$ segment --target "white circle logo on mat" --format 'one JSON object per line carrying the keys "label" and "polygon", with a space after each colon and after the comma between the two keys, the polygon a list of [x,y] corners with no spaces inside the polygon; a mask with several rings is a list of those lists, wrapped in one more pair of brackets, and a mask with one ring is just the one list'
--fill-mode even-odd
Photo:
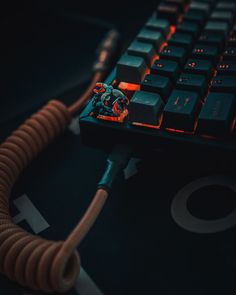
{"label": "white circle logo on mat", "polygon": [[[203,234],[215,233],[224,231],[231,228],[236,225],[236,208],[228,215],[222,218],[217,219],[213,220],[207,220],[201,219],[196,217],[191,214],[187,207],[187,203],[189,198],[193,193],[202,188],[214,185],[225,187],[232,190],[236,195],[236,178],[223,176],[210,176],[208,177],[200,178],[188,184],[179,191],[175,196],[172,202],[171,207],[171,213],[172,217],[177,224],[181,227],[191,232]],[[214,206],[214,204],[211,205]]]}

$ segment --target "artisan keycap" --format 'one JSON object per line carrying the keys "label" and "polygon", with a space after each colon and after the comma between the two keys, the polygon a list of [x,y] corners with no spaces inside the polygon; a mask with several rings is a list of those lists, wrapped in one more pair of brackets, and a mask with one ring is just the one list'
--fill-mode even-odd
{"label": "artisan keycap", "polygon": [[236,61],[222,61],[222,62],[218,64],[217,69],[217,73],[223,75],[231,75],[236,76]]}
{"label": "artisan keycap", "polygon": [[196,23],[201,26],[205,23],[205,19],[206,19],[205,15],[200,13],[196,13],[195,11],[188,11],[184,16],[184,18],[183,16],[184,21],[188,21]]}
{"label": "artisan keycap", "polygon": [[152,92],[154,92],[160,94],[163,100],[166,100],[171,91],[171,83],[169,78],[158,75],[149,74],[145,76],[145,77],[141,84],[141,90]]}
{"label": "artisan keycap", "polygon": [[138,35],[137,36],[137,40],[143,42],[152,44],[156,50],[159,50],[160,46],[161,45],[163,41],[163,37],[161,33],[159,32],[154,31],[146,29],[142,29]]}
{"label": "artisan keycap", "polygon": [[137,56],[143,57],[147,65],[150,66],[153,60],[156,55],[156,51],[154,49],[153,45],[149,43],[145,43],[137,41],[133,41],[127,50],[128,54],[132,55]]}
{"label": "artisan keycap", "polygon": [[116,77],[118,81],[133,83],[137,84],[141,82],[146,73],[147,69],[147,66],[143,58],[135,56],[123,55],[120,59],[117,64]]}
{"label": "artisan keycap", "polygon": [[183,33],[179,33],[177,32],[173,34],[169,40],[168,44],[170,45],[182,47],[188,50],[192,48],[193,46],[193,37],[189,34]]}
{"label": "artisan keycap", "polygon": [[199,98],[198,94],[193,92],[185,91],[174,90],[171,94],[164,109],[163,114],[163,119],[162,126],[165,128],[175,129],[179,130],[190,131],[190,132],[194,130],[196,119],[198,115],[200,105],[199,102]]}
{"label": "artisan keycap", "polygon": [[179,16],[179,10],[177,6],[169,4],[167,4],[163,2],[164,3],[159,4],[159,6],[157,8],[157,17],[160,19],[167,19],[169,20],[171,24],[176,24],[177,21]]}
{"label": "artisan keycap", "polygon": [[199,44],[203,44],[213,46],[217,46],[220,50],[224,47],[225,43],[225,36],[221,34],[212,33],[208,32],[203,32],[200,36],[198,42]]}
{"label": "artisan keycap", "polygon": [[169,78],[174,82],[176,81],[180,73],[180,69],[177,63],[173,61],[169,60],[159,59],[154,62],[151,68],[151,73],[153,74],[157,74],[168,77]]}
{"label": "artisan keycap", "polygon": [[169,33],[170,31],[170,24],[168,20],[162,19],[158,19],[155,17],[151,17],[147,22],[145,25],[149,30],[160,31],[165,38]]}
{"label": "artisan keycap", "polygon": [[228,47],[225,51],[223,55],[223,59],[226,60],[236,60],[236,47]]}
{"label": "artisan keycap", "polygon": [[217,92],[225,92],[229,93],[236,94],[236,77],[234,76],[218,75],[212,80],[211,90]]}
{"label": "artisan keycap", "polygon": [[213,11],[210,17],[211,20],[214,21],[221,21],[228,22],[229,26],[230,25],[232,24],[234,20],[234,16],[232,12],[226,11]]}
{"label": "artisan keycap", "polygon": [[132,123],[136,122],[137,123],[141,123],[153,125],[159,125],[160,119],[164,104],[159,94],[155,93],[148,92],[142,91],[136,91],[133,96],[128,107],[129,114],[128,119],[128,121]]}
{"label": "artisan keycap", "polygon": [[229,24],[226,22],[220,21],[222,22],[218,21],[208,21],[204,29],[204,31],[213,33],[224,34],[222,35],[227,36],[229,31]]}
{"label": "artisan keycap", "polygon": [[189,59],[185,65],[184,70],[184,72],[192,74],[197,74],[204,75],[209,78],[211,75],[213,71],[213,66],[211,62],[207,60],[193,59]]}
{"label": "artisan keycap", "polygon": [[234,115],[236,110],[235,105],[235,99],[234,95],[226,93],[210,93],[207,98],[205,103],[200,113],[198,121],[198,131],[203,134],[209,135],[220,136],[225,136],[229,134],[231,130],[231,126]]}
{"label": "artisan keycap", "polygon": [[198,58],[201,59],[206,59],[211,61],[215,64],[218,59],[219,55],[219,50],[216,46],[212,46],[201,44],[196,44],[194,48],[192,53],[192,57]]}
{"label": "artisan keycap", "polygon": [[196,23],[191,22],[187,21],[184,21],[179,24],[178,24],[176,28],[176,32],[185,33],[191,34],[192,35],[195,40],[196,38],[199,34],[200,30],[200,26]]}
{"label": "artisan keycap", "polygon": [[206,2],[207,3],[194,1],[190,3],[189,7],[189,11],[197,14],[203,14],[207,17],[210,12],[211,6]]}
{"label": "artisan keycap", "polygon": [[167,59],[175,61],[181,65],[183,65],[184,64],[186,60],[187,52],[184,48],[173,46],[167,46],[161,51],[160,56],[162,58]]}
{"label": "artisan keycap", "polygon": [[202,75],[188,74],[183,73],[180,76],[177,80],[176,88],[183,90],[192,91],[196,92],[202,97],[203,97],[207,89],[207,81],[206,77]]}

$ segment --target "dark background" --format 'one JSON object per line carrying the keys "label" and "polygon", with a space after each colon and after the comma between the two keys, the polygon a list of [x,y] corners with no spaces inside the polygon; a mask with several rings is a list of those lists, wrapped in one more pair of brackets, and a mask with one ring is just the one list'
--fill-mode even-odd
{"label": "dark background", "polygon": [[[236,256],[235,228],[217,234],[207,235],[194,234],[181,229],[173,220],[170,213],[170,205],[175,194],[184,186],[195,179],[216,174],[234,176],[235,170],[230,160],[214,155],[210,158],[206,155],[196,153],[191,159],[186,155],[178,155],[173,151],[172,155],[163,153],[151,155],[137,165],[138,173],[125,181],[121,176],[117,181],[109,199],[97,223],[79,249],[83,266],[105,294],[115,294],[220,295],[228,295],[235,294]],[[0,70],[1,74],[0,135],[1,140],[30,114],[51,98],[58,97],[68,104],[83,92],[89,80],[97,46],[109,26],[115,26],[121,33],[121,50],[132,39],[155,7],[156,1],[127,2],[123,1],[114,2],[76,1],[21,1],[17,4],[8,2],[8,7],[1,9],[1,24],[0,28],[1,40]],[[106,154],[102,151],[87,147],[82,144],[80,137],[68,131],[40,155],[24,173],[14,189],[13,199],[26,193],[51,226],[40,235],[50,239],[64,239],[77,222],[91,199],[96,188],[96,184],[102,173],[105,164]],[[235,193],[216,186],[197,192],[191,200],[189,207],[196,216],[208,219],[222,217],[235,208]],[[0,294],[20,294],[29,292],[0,276]],[[101,19],[103,24],[97,25],[83,20],[86,15],[92,17],[92,22],[98,23],[97,18]],[[27,224],[23,222],[22,226],[29,230]]]}

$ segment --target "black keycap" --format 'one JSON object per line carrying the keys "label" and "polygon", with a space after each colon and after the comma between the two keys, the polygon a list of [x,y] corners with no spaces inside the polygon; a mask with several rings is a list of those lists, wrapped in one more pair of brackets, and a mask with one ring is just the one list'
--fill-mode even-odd
{"label": "black keycap", "polygon": [[137,36],[137,40],[143,42],[152,44],[157,51],[159,50],[160,46],[161,45],[163,41],[163,37],[161,33],[159,32],[154,31],[146,29],[142,29],[138,35]]}
{"label": "black keycap", "polygon": [[213,33],[207,32],[203,32],[200,36],[198,42],[200,44],[208,45],[213,46],[217,46],[219,49],[220,50],[224,47],[225,43],[225,39],[224,35],[220,34]]}
{"label": "black keycap", "polygon": [[200,13],[196,13],[195,11],[189,11],[184,15],[183,19],[184,21],[188,21],[196,23],[201,26],[205,23],[205,19],[206,19],[205,15]]}
{"label": "black keycap", "polygon": [[180,65],[182,65],[184,64],[186,60],[187,52],[184,48],[173,46],[167,46],[161,51],[160,56],[162,58],[167,59],[175,61]]}
{"label": "black keycap", "polygon": [[196,92],[202,97],[203,97],[207,89],[207,80],[205,76],[201,75],[191,74],[186,74],[184,73],[180,75],[180,76],[177,80],[176,88],[183,90],[192,91]]}
{"label": "black keycap", "polygon": [[157,8],[157,16],[159,19],[164,18],[162,19],[167,19],[169,20],[171,24],[176,24],[177,21],[179,16],[179,10],[177,6],[169,4],[167,4],[163,2],[164,3],[159,4],[159,6]]}
{"label": "black keycap", "polygon": [[163,100],[166,100],[171,90],[171,83],[169,78],[158,75],[149,74],[145,76],[145,77],[141,84],[141,90],[152,92],[154,92],[160,94]]}
{"label": "black keycap", "polygon": [[228,40],[228,45],[231,46],[236,46],[236,33],[235,33],[231,35]]}
{"label": "black keycap", "polygon": [[208,78],[212,75],[213,71],[213,66],[211,62],[207,60],[193,59],[189,59],[185,65],[184,70],[184,72],[192,74],[198,74],[206,76]]}
{"label": "black keycap", "polygon": [[207,3],[194,1],[190,3],[189,7],[189,11],[194,13],[197,14],[205,14],[203,15],[208,16],[210,12],[211,8],[211,6],[206,2]]}
{"label": "black keycap", "polygon": [[155,17],[151,17],[147,22],[145,25],[149,30],[160,31],[165,38],[169,33],[170,31],[170,24],[168,20],[162,19],[158,19]]}
{"label": "black keycap", "polygon": [[212,80],[211,90],[215,92],[225,92],[229,93],[236,94],[236,77],[234,76],[218,75]]}
{"label": "black keycap", "polygon": [[154,125],[159,125],[160,119],[164,104],[159,94],[143,91],[136,91],[133,96],[128,107],[129,114],[128,118],[129,122],[134,123],[134,122],[139,123]]}
{"label": "black keycap", "polygon": [[147,70],[147,66],[143,58],[134,56],[124,55],[120,58],[120,59],[117,64],[116,77],[118,81],[133,83],[137,84],[141,82],[144,77]]}
{"label": "black keycap", "polygon": [[218,74],[225,75],[229,75],[236,76],[236,61],[224,61],[219,64],[218,63],[217,70]]}
{"label": "black keycap", "polygon": [[228,46],[236,46],[236,23],[233,28],[232,33],[230,35],[228,42]]}
{"label": "black keycap", "polygon": [[201,59],[206,59],[211,61],[215,64],[218,59],[219,55],[219,50],[216,46],[212,46],[201,44],[197,44],[194,48],[192,54],[193,57]]}
{"label": "black keycap", "polygon": [[234,60],[235,62],[236,58],[236,47],[228,47],[225,51],[223,55],[223,59],[226,60]]}
{"label": "black keycap", "polygon": [[235,113],[235,99],[234,95],[226,93],[210,93],[207,98],[205,103],[200,113],[198,123],[198,131],[203,134],[207,135],[220,136],[226,136],[230,133],[233,117]]}
{"label": "black keycap", "polygon": [[193,92],[185,91],[174,90],[171,94],[170,98],[168,100],[163,112],[163,116],[162,127],[167,128],[181,130],[188,131],[190,132],[194,130],[195,126],[196,119],[198,114],[200,105],[199,101],[199,97],[197,93]]}
{"label": "black keycap", "polygon": [[227,22],[219,21],[208,21],[204,29],[204,31],[214,33],[221,34],[225,36],[227,36],[229,32],[229,24]]}
{"label": "black keycap", "polygon": [[236,10],[236,2],[235,4],[232,0],[232,2],[221,1],[216,4],[216,9],[222,11],[231,11],[235,12]]}
{"label": "black keycap", "polygon": [[165,3],[169,4],[173,4],[173,5],[177,6],[180,12],[183,12],[186,5],[186,1],[184,0],[165,0]]}
{"label": "black keycap", "polygon": [[195,40],[199,34],[200,30],[200,26],[196,23],[191,22],[187,21],[183,21],[182,23],[178,24],[176,28],[176,32],[185,33],[191,34],[192,35]]}
{"label": "black keycap", "polygon": [[133,41],[127,50],[128,54],[131,55],[143,57],[147,65],[150,66],[156,55],[156,51],[154,49],[153,45],[149,43],[140,42],[138,41]]}
{"label": "black keycap", "polygon": [[176,33],[173,34],[169,40],[168,44],[170,45],[182,47],[188,50],[192,48],[193,46],[193,37],[189,34],[176,32]]}
{"label": "black keycap", "polygon": [[213,11],[210,17],[211,20],[214,21],[221,21],[228,22],[229,25],[233,25],[232,24],[234,20],[234,16],[232,12],[226,11]]}
{"label": "black keycap", "polygon": [[177,63],[173,61],[169,60],[159,59],[161,60],[156,60],[153,64],[151,68],[151,73],[153,74],[157,74],[168,77],[169,78],[173,81],[171,82],[175,82],[178,77],[180,73],[180,69]]}

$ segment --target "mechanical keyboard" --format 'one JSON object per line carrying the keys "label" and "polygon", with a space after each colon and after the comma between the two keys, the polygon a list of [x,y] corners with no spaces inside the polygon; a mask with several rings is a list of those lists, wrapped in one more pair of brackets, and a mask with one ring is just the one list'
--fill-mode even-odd
{"label": "mechanical keyboard", "polygon": [[[103,98],[97,106],[103,104],[103,110],[94,111],[94,97],[87,105],[81,115],[80,122],[82,139],[87,144],[104,148],[109,147],[116,143],[131,143],[141,150],[145,149],[174,148],[181,151],[203,149],[235,152],[236,148],[236,5],[235,1],[198,0],[194,1],[182,0],[165,0],[160,3],[152,15],[146,22],[134,40],[120,58],[115,68],[105,82],[106,91],[123,93],[128,101],[124,104],[125,99],[120,99],[123,105],[118,104],[119,110],[112,113],[108,113],[109,100]],[[95,93],[95,99],[101,98],[100,90]]]}

